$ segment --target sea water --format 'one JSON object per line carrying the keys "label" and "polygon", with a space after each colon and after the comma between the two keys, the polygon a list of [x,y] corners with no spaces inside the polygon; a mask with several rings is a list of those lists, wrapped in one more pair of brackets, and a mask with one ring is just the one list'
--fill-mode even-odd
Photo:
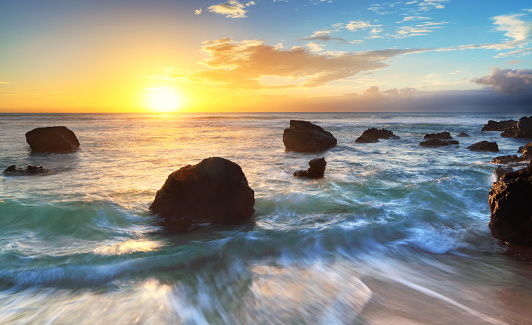
{"label": "sea water", "polygon": [[[500,138],[499,132],[480,132],[487,120],[519,119],[519,114],[236,113],[231,114],[0,114],[0,167],[41,165],[51,171],[40,176],[0,176],[0,324],[522,324],[532,324],[532,265],[505,255],[506,246],[492,237],[489,231],[488,192],[494,179],[492,157],[514,153],[531,139]],[[161,228],[148,208],[170,172],[214,156],[227,158],[241,166],[255,195],[255,215],[250,223],[230,226],[203,225],[187,233],[170,233]],[[291,119],[309,120],[332,132],[338,140],[338,146],[319,154],[286,152],[281,138]],[[75,132],[82,146],[78,152],[66,154],[31,153],[23,135],[35,127],[64,125]],[[425,133],[445,132],[471,134],[456,146],[429,148],[418,146]],[[307,168],[309,160],[322,156],[328,161],[324,179],[313,180],[292,177],[293,171]],[[353,143],[369,127],[386,128],[402,138],[367,144]],[[501,153],[471,152],[466,147],[481,140],[497,141]]]}

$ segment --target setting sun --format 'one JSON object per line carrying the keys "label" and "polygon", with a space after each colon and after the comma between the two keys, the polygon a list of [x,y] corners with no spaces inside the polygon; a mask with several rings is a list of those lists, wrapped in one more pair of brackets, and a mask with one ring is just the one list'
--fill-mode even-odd
{"label": "setting sun", "polygon": [[183,101],[182,97],[173,89],[158,89],[148,89],[151,91],[147,94],[148,98],[148,104],[151,109],[158,112],[172,112],[177,110],[181,108]]}

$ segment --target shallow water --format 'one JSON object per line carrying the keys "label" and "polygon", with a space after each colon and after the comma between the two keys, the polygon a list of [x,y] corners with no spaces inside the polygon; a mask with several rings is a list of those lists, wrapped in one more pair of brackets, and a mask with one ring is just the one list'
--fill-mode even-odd
{"label": "shallow water", "polygon": [[[493,177],[493,156],[511,154],[529,140],[502,138],[498,132],[480,132],[481,126],[489,120],[519,119],[520,115],[482,114],[246,113],[240,114],[154,115],[112,114],[0,114],[0,169],[13,165],[42,165],[52,171],[42,176],[0,176],[0,324],[411,324],[532,324],[532,265],[504,256],[505,246],[489,235],[487,196]],[[205,225],[189,233],[171,234],[159,228],[147,208],[170,172],[212,156],[221,156],[240,164],[256,197],[254,220],[248,224],[228,227]],[[338,146],[319,155],[285,152],[281,135],[291,119],[304,119],[317,123],[338,137]],[[23,134],[36,127],[63,125],[77,133],[82,149],[72,154],[32,154]],[[471,138],[457,138],[461,145],[442,148],[425,148],[418,145],[425,133],[466,131]],[[308,160],[323,156],[328,161],[325,178],[318,180],[295,179],[291,173],[308,167]],[[353,141],[368,127],[387,128],[402,138],[371,144],[357,144]],[[471,152],[465,147],[480,140],[497,141],[501,150],[499,154]]]}

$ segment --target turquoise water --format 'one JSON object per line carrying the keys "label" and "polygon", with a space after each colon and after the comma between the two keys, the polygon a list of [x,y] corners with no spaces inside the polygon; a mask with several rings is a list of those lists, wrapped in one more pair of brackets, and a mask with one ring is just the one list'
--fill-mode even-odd
{"label": "turquoise water", "polygon": [[[0,176],[0,324],[532,324],[532,265],[504,256],[505,246],[490,236],[487,197],[493,178],[492,157],[514,153],[530,140],[502,138],[498,132],[480,132],[482,125],[491,120],[518,119],[522,115],[490,114],[243,113],[229,114],[136,115],[132,114],[0,114],[0,170],[12,165],[42,165],[52,171],[42,176]],[[194,164],[210,156],[224,157],[240,164],[257,198],[253,223],[229,227],[205,225],[189,233],[171,234],[158,227],[148,208],[169,173],[188,164]],[[338,137],[338,146],[319,155],[285,152],[281,137],[291,118],[315,122]],[[32,154],[23,135],[35,127],[65,125],[77,134],[82,149],[72,154]],[[459,146],[428,148],[418,146],[425,133],[466,131],[471,138],[458,138]],[[291,173],[308,167],[308,160],[323,156],[328,161],[325,178],[318,180],[295,179]],[[353,141],[369,127],[387,128],[402,138],[371,144],[358,144]],[[471,152],[465,147],[480,140],[497,141],[501,150],[499,154]]]}

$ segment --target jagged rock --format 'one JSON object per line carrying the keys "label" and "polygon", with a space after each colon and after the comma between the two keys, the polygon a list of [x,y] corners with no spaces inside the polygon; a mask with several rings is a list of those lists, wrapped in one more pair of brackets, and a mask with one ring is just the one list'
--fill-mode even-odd
{"label": "jagged rock", "polygon": [[425,134],[424,139],[453,139],[453,138],[449,132],[441,132],[439,133]]}
{"label": "jagged rock", "polygon": [[532,202],[532,165],[529,165],[525,168],[517,171],[505,173],[501,179],[494,183],[489,193],[489,197],[488,201],[491,213],[491,219],[489,225],[492,235],[496,238],[509,243],[532,246],[532,220],[531,216]]}
{"label": "jagged rock", "polygon": [[21,168],[17,168],[17,166],[16,165],[12,165],[7,168],[3,172],[5,175],[12,176],[34,175],[47,173],[50,171],[41,166],[37,166],[29,165],[25,168],[27,169]]}
{"label": "jagged rock", "polygon": [[247,179],[239,165],[227,159],[216,157],[212,157],[203,160],[198,164],[185,166],[170,174],[165,183],[157,193],[155,199],[149,209],[162,219],[162,225],[171,230],[178,230],[187,229],[198,223],[229,223],[245,221],[254,214],[254,192],[248,185]]}
{"label": "jagged rock", "polygon": [[53,127],[46,127],[33,129],[25,134],[26,140],[31,147],[32,151],[39,152],[62,153],[75,151],[75,150],[79,149],[80,144],[74,132],[63,126],[55,126]]}
{"label": "jagged rock", "polygon": [[396,135],[391,131],[384,129],[371,128],[366,130],[362,133],[361,137],[365,137],[381,139],[400,139],[400,137]]}
{"label": "jagged rock", "polygon": [[514,120],[498,121],[489,120],[487,124],[484,125],[481,131],[503,131],[516,125],[517,121]]}
{"label": "jagged rock", "polygon": [[451,145],[455,144],[459,144],[459,142],[455,140],[442,140],[440,139],[435,138],[420,142],[419,146],[432,147],[438,147]]}
{"label": "jagged rock", "polygon": [[378,138],[370,137],[362,135],[356,139],[355,142],[358,143],[374,143],[379,142]]}
{"label": "jagged rock", "polygon": [[465,132],[461,132],[456,136],[459,137],[470,137],[470,135]]}
{"label": "jagged rock", "polygon": [[324,177],[324,173],[325,169],[327,163],[324,158],[317,158],[310,161],[309,160],[309,165],[310,167],[306,170],[300,170],[293,173],[294,177],[318,178]]}
{"label": "jagged rock", "polygon": [[530,159],[531,157],[532,159],[532,142],[529,143],[523,146],[519,147],[518,151],[516,152],[521,153],[522,153],[522,155],[521,157]]}
{"label": "jagged rock", "polygon": [[498,146],[496,142],[481,141],[476,143],[475,143],[468,147],[467,148],[472,151],[484,151],[495,152],[499,152],[499,150]]}
{"label": "jagged rock", "polygon": [[337,145],[337,139],[329,132],[318,126],[307,121],[295,120],[290,120],[290,128],[284,130],[283,140],[286,150],[300,152],[320,152],[331,148]]}
{"label": "jagged rock", "polygon": [[499,181],[504,174],[515,171],[515,168],[511,166],[509,166],[505,165],[507,166],[497,166],[494,170],[494,174],[497,182],[498,181]]}
{"label": "jagged rock", "polygon": [[521,158],[516,155],[503,155],[505,156],[500,156],[493,158],[491,162],[497,164],[505,164],[521,162],[522,160],[522,158]]}
{"label": "jagged rock", "polygon": [[501,132],[501,136],[505,137],[520,138],[532,138],[532,116],[530,117],[521,117],[515,126],[513,126],[507,129],[502,133]]}

